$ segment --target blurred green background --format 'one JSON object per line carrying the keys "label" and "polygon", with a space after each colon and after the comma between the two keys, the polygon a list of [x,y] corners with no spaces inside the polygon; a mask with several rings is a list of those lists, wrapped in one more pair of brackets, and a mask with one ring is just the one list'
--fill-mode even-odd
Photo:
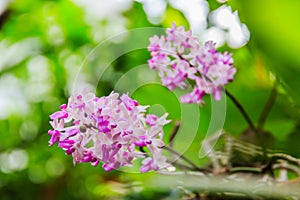
{"label": "blurred green background", "polygon": [[173,93],[160,85],[156,74],[148,68],[147,61],[150,57],[147,48],[149,36],[162,33],[173,22],[191,29],[202,41],[215,40],[220,51],[233,52],[237,73],[234,80],[227,87],[243,105],[256,124],[267,100],[275,79],[279,81],[277,98],[264,127],[274,138],[271,147],[300,158],[299,138],[300,120],[299,110],[300,102],[300,20],[300,2],[296,0],[281,1],[277,0],[248,1],[231,0],[224,5],[216,1],[192,0],[187,1],[175,0],[140,1],[120,0],[116,1],[102,0],[26,0],[1,0],[0,5],[0,199],[145,199],[180,198],[181,193],[175,189],[171,190],[149,190],[142,187],[142,181],[151,177],[153,173],[142,174],[117,171],[105,173],[100,165],[96,168],[86,164],[79,164],[73,168],[71,157],[65,155],[60,148],[48,146],[49,115],[57,110],[61,104],[66,103],[69,95],[85,87],[95,91],[99,96],[107,95],[113,90],[129,93],[143,105],[151,105],[150,111],[160,115],[167,111],[173,122],[165,127],[166,141],[176,121],[182,120],[182,125],[173,146],[202,167],[207,161],[198,157],[202,139],[223,126],[223,119],[225,115],[224,130],[237,137],[247,128],[247,124],[230,100],[220,105],[210,101],[209,97],[205,97],[206,105],[200,108],[194,105],[181,105],[177,98],[184,92],[177,90]]}

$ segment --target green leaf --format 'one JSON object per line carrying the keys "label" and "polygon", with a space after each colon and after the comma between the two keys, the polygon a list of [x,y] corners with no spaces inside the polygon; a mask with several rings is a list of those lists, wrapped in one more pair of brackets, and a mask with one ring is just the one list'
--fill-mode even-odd
{"label": "green leaf", "polygon": [[300,5],[300,1],[294,0],[287,1],[275,0],[266,0],[262,1],[258,0],[246,1],[242,1],[232,0],[231,5],[238,10],[243,22],[249,27],[251,35],[250,46],[255,54],[259,50],[264,56],[268,66],[278,77],[284,81],[286,89],[299,106],[300,104],[300,89],[299,85],[300,67],[300,59],[299,55],[300,49],[300,39],[299,35],[300,27],[300,14],[299,9]]}

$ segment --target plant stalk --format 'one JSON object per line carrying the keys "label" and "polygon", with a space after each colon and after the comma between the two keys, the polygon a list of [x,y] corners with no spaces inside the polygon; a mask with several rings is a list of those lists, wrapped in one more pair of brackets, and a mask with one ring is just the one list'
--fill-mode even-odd
{"label": "plant stalk", "polygon": [[188,163],[191,167],[192,166],[191,170],[192,169],[196,171],[200,171],[202,172],[206,171],[200,168],[194,163],[189,159],[183,155],[172,148],[168,147],[169,146],[166,146],[162,147],[162,148],[167,150],[172,153],[176,155],[181,159]]}
{"label": "plant stalk", "polygon": [[240,103],[229,91],[225,89],[225,92],[226,94],[232,101],[236,106],[243,116],[251,129],[256,133],[257,133],[257,130],[249,116],[243,107]]}
{"label": "plant stalk", "polygon": [[277,94],[277,88],[276,90],[277,82],[275,82],[273,87],[270,93],[269,97],[261,114],[258,121],[258,127],[257,125],[258,130],[261,129],[262,129],[269,114],[273,105],[274,105]]}

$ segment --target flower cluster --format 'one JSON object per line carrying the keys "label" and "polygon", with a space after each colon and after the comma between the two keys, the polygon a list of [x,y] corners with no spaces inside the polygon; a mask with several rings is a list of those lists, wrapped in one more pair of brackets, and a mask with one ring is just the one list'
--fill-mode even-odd
{"label": "flower cluster", "polygon": [[232,55],[226,52],[222,54],[216,51],[215,44],[211,41],[207,42],[203,45],[201,45],[196,37],[192,36],[192,30],[185,31],[184,27],[178,27],[173,23],[171,28],[168,28],[166,32],[167,36],[158,37],[156,35],[150,38],[150,44],[147,49],[151,52],[151,58],[148,62],[151,69],[157,70],[163,84],[171,90],[175,89],[177,87],[183,89],[186,85],[185,81],[188,79],[193,81],[195,84],[192,92],[181,97],[181,101],[184,103],[203,103],[202,97],[206,94],[212,94],[215,100],[220,100],[222,91],[224,85],[233,80],[233,77],[236,71],[233,67],[233,62]]}
{"label": "flower cluster", "polygon": [[[70,97],[67,105],[63,103],[60,110],[50,115],[53,130],[48,130],[51,137],[48,144],[51,146],[56,143],[69,155],[73,156],[74,165],[78,162],[89,162],[96,167],[99,162],[103,162],[102,167],[107,171],[113,170],[123,166],[132,166],[132,161],[136,158],[143,158],[141,170],[141,172],[146,172],[150,170],[158,170],[171,166],[166,162],[166,158],[162,154],[162,147],[164,146],[163,137],[163,126],[170,121],[166,119],[167,113],[160,117],[150,114],[145,114],[146,110],[148,106],[142,106],[135,100],[131,99],[128,95],[124,94],[119,98],[119,94],[112,92],[110,95],[99,98],[92,93],[87,93],[83,95],[74,95]],[[140,148],[145,148],[146,151],[139,151]]]}

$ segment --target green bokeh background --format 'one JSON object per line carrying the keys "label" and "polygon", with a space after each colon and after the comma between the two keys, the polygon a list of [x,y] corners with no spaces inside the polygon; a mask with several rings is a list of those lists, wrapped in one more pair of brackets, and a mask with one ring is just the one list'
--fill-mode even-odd
{"label": "green bokeh background", "polygon": [[[159,114],[167,111],[173,122],[165,127],[166,141],[176,121],[182,120],[180,134],[175,138],[174,147],[199,165],[204,166],[207,160],[198,158],[201,142],[206,135],[214,131],[208,132],[208,126],[215,123],[211,121],[212,107],[218,107],[209,97],[205,97],[206,105],[202,107],[180,104],[176,95],[184,94],[177,89],[174,94],[160,85],[157,75],[149,70],[147,62],[150,56],[147,50],[148,36],[161,33],[161,29],[136,35],[136,31],[145,28],[167,28],[174,22],[189,29],[189,22],[182,12],[168,4],[162,20],[157,24],[150,23],[143,9],[142,4],[134,1],[127,9],[121,12],[119,17],[125,20],[124,30],[118,31],[113,30],[119,22],[105,19],[93,21],[98,28],[98,39],[92,34],[95,25],[87,22],[86,14],[82,8],[71,1],[14,0],[0,16],[0,84],[1,90],[0,97],[1,103],[11,99],[13,106],[3,109],[0,121],[0,199],[147,199],[180,199],[181,193],[177,190],[150,190],[142,187],[142,182],[151,177],[154,173],[143,174],[114,171],[107,173],[99,166],[93,167],[86,163],[73,166],[71,157],[64,155],[63,151],[55,146],[48,147],[49,115],[57,110],[61,104],[66,103],[75,81],[81,87],[81,80],[75,79],[77,71],[83,76],[85,85],[93,87],[99,96],[108,95],[122,78],[122,83],[119,88],[120,92],[126,92],[127,87],[130,94],[142,104],[154,106],[149,111]],[[252,119],[256,123],[268,97],[276,76],[279,83],[277,99],[264,127],[274,138],[271,147],[300,158],[299,138],[300,120],[299,110],[300,102],[300,36],[300,11],[300,2],[296,0],[283,1],[275,0],[250,1],[242,0],[231,0],[226,4],[238,11],[242,23],[247,25],[251,34],[249,44],[238,49],[232,49],[225,44],[219,50],[233,52],[237,73],[234,81],[226,86],[244,106]],[[247,128],[247,124],[231,101],[227,99],[224,130],[238,138]],[[211,10],[223,6],[215,1],[209,0],[208,4]],[[214,113],[218,116],[224,116],[223,108]],[[121,41],[110,40],[113,35]],[[21,167],[25,155],[26,166]],[[121,35],[126,31],[123,40]],[[147,84],[139,83],[148,80]]]}

